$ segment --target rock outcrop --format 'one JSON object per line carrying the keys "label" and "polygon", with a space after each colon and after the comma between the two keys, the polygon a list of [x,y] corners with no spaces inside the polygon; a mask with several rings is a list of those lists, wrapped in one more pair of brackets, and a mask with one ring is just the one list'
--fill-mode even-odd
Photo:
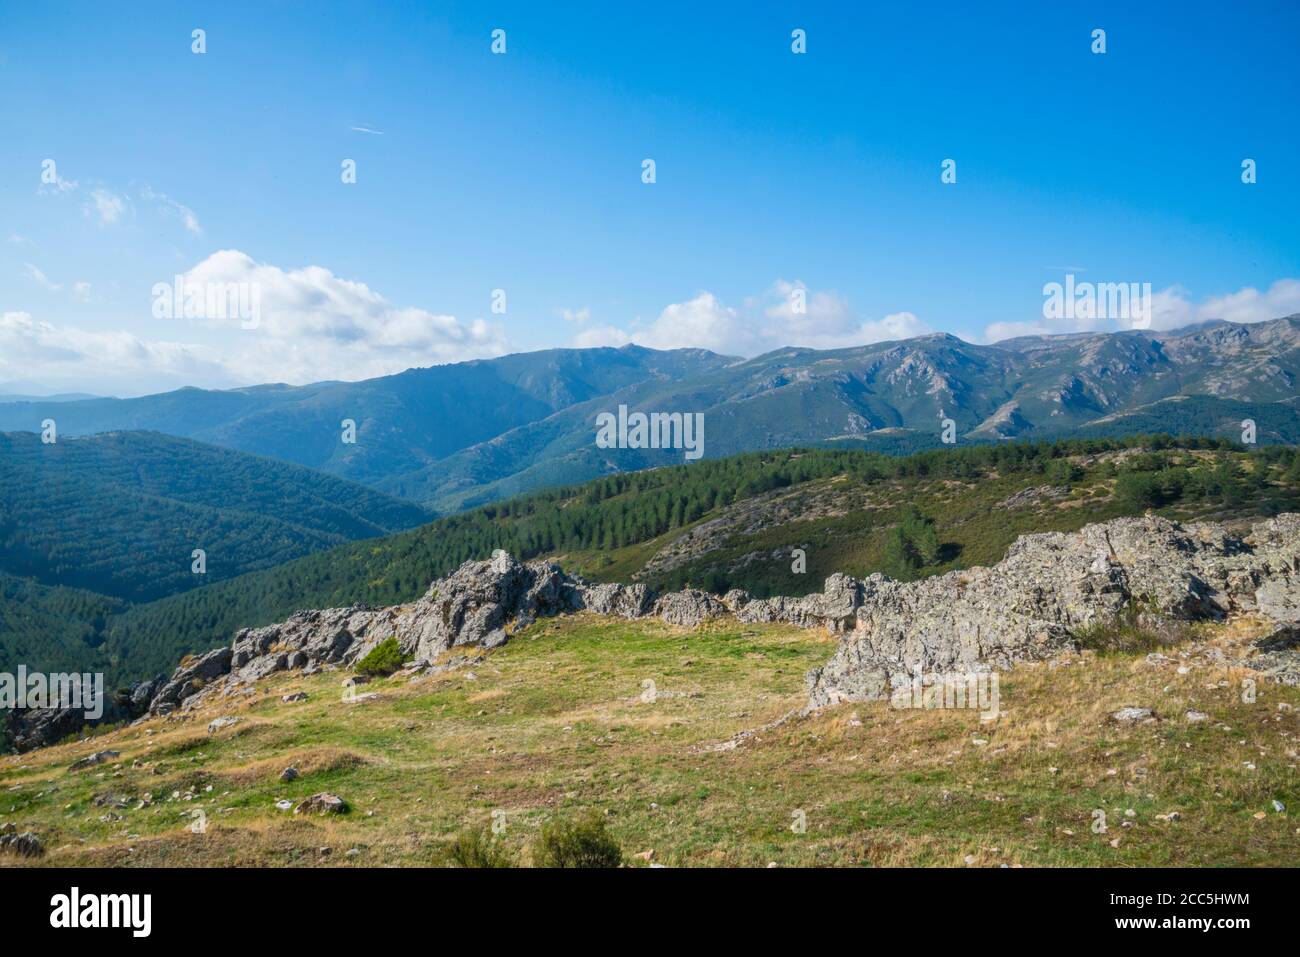
{"label": "rock outcrop", "polygon": [[212,681],[222,677],[229,672],[233,651],[229,648],[218,648],[196,658],[182,663],[169,681],[165,683],[152,699],[149,708],[152,713],[167,713],[188,698],[198,694]]}
{"label": "rock outcrop", "polygon": [[891,687],[920,669],[926,672],[984,671],[1053,655],[1074,644],[1081,630],[1136,607],[1143,615],[1189,620],[1218,620],[1235,613],[1256,613],[1278,624],[1271,648],[1283,659],[1278,671],[1295,670],[1296,630],[1300,624],[1300,515],[1288,514],[1259,523],[1241,538],[1217,524],[1181,524],[1157,517],[1129,518],[1088,526],[1077,532],[1026,535],[1017,540],[1000,563],[903,584],[878,574],[861,580],[833,574],[816,595],[754,599],[737,589],[720,598],[691,588],[658,596],[644,584],[592,584],[544,560],[520,563],[501,551],[488,560],[467,562],[413,603],[385,608],[365,606],[299,612],[280,624],[238,632],[231,646],[188,659],[155,693],[148,709],[155,715],[247,689],[260,677],[290,669],[312,670],[353,664],[384,639],[395,637],[413,672],[442,670],[436,659],[459,646],[496,647],[539,618],[585,610],[632,619],[652,616],[689,629],[729,614],[744,622],[785,622],[802,628],[821,627],[842,638],[829,663],[808,673],[809,707],[889,697]]}
{"label": "rock outcrop", "polygon": [[[443,653],[457,646],[474,645],[490,648],[506,643],[512,633],[540,618],[587,609],[631,618],[644,616],[655,607],[652,593],[643,585],[594,585],[566,573],[554,563],[539,561],[521,563],[500,550],[490,560],[466,562],[448,577],[435,581],[423,597],[407,605],[379,608],[367,605],[298,612],[282,623],[238,632],[230,648],[214,650],[184,665],[163,685],[149,706],[152,714],[167,714],[178,706],[234,693],[275,672],[294,669],[313,671],[323,667],[352,665],[382,641],[393,636],[416,670],[428,668]],[[691,619],[691,614],[675,605],[663,615]]]}
{"label": "rock outcrop", "polygon": [[343,814],[349,810],[347,803],[336,795],[326,792],[320,792],[309,797],[298,804],[293,810],[293,814]]}
{"label": "rock outcrop", "polygon": [[69,708],[36,708],[8,709],[7,715],[0,715],[0,722],[7,722],[8,736],[15,750],[21,752],[51,745],[80,731],[86,722],[84,709]]}
{"label": "rock outcrop", "polygon": [[1292,627],[1300,593],[1300,515],[1288,514],[1256,524],[1248,536],[1236,537],[1215,523],[1184,525],[1157,517],[1127,518],[1085,527],[1076,533],[1050,533],[1021,536],[997,566],[969,569],[910,583],[898,583],[877,575],[864,580],[854,625],[829,663],[808,675],[809,707],[888,696],[889,688],[918,668],[928,672],[980,671],[1053,655],[1071,643],[1082,629],[1110,620],[1130,606],[1145,616],[1193,621],[1225,619],[1230,614],[1259,613],[1282,629]]}
{"label": "rock outcrop", "polygon": [[723,603],[708,593],[694,589],[687,589],[682,591],[666,594],[655,603],[653,613],[668,623],[694,629],[708,619],[719,617],[727,611]]}
{"label": "rock outcrop", "polygon": [[11,822],[0,828],[0,852],[7,852],[24,857],[39,857],[44,855],[45,849],[39,838],[32,832],[18,832],[15,825]]}
{"label": "rock outcrop", "polygon": [[69,766],[69,770],[79,770],[108,762],[114,760],[120,756],[119,751],[107,750],[96,752],[72,762]]}

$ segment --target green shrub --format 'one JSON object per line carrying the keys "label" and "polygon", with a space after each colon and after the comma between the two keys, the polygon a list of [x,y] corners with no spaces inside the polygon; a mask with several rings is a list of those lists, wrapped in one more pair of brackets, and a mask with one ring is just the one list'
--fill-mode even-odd
{"label": "green shrub", "polygon": [[461,831],[439,855],[439,862],[442,866],[466,868],[481,868],[494,869],[516,867],[515,858],[502,842],[490,835],[486,828],[468,828]]}
{"label": "green shrub", "polygon": [[1186,639],[1185,626],[1179,622],[1155,619],[1143,613],[1142,603],[1130,603],[1121,614],[1110,620],[1092,625],[1076,634],[1076,641],[1081,649],[1094,651],[1101,655],[1133,655],[1146,654],[1174,646]]}
{"label": "green shrub", "polygon": [[604,819],[593,811],[576,819],[557,818],[544,826],[539,839],[533,850],[533,861],[536,866],[548,868],[614,868],[622,864],[622,852],[617,842],[607,831]]}
{"label": "green shrub", "polygon": [[356,671],[360,674],[372,676],[387,676],[399,669],[408,658],[402,654],[395,636],[382,641],[377,645],[356,664]]}

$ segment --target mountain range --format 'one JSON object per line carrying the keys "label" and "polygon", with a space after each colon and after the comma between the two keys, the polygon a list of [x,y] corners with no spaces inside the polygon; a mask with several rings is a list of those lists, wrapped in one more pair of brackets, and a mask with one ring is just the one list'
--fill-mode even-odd
{"label": "mountain range", "polygon": [[[1240,437],[1242,419],[1255,419],[1260,443],[1300,440],[1300,314],[1252,325],[1215,321],[1168,332],[1138,330],[1023,337],[983,346],[944,333],[831,351],[789,347],[746,360],[699,350],[655,351],[643,347],[559,349],[422,369],[358,382],[324,382],[303,386],[267,385],[223,391],[186,389],[138,398],[0,403],[0,430],[38,430],[43,419],[53,417],[65,437],[123,430],[150,430],[308,466],[447,513],[555,484],[683,461],[681,450],[601,448],[594,441],[596,415],[617,410],[704,413],[706,458],[756,450],[844,443],[880,450],[903,452],[938,446],[944,417],[953,420],[958,442],[1168,431]],[[356,443],[342,441],[343,420],[356,422]]]}
{"label": "mountain range", "polygon": [[682,461],[681,451],[600,449],[593,441],[595,415],[624,403],[632,410],[704,412],[706,457],[718,457],[754,450],[843,443],[898,453],[939,446],[943,418],[953,419],[958,442],[1168,431],[1240,437],[1242,418],[1256,418],[1260,442],[1295,442],[1300,436],[1297,382],[1300,378],[1300,315],[1254,325],[1217,322],[1169,333],[1131,332],[1028,337],[979,346],[944,333],[835,351],[787,349],[717,367],[682,382],[647,379],[462,450],[422,470],[381,482],[382,489],[446,509],[476,504],[559,483],[578,481],[619,470],[660,466]]}
{"label": "mountain range", "polygon": [[[648,378],[685,379],[733,360],[698,350],[657,351],[627,346],[623,349],[553,350],[406,371],[399,374],[355,382],[323,382],[302,386],[275,384],[228,390],[180,389],[172,392],[129,399],[106,398],[54,403],[46,399],[0,404],[0,431],[39,431],[44,418],[54,418],[60,436],[80,436],[110,431],[148,430],[275,458],[373,486],[405,472],[421,469],[458,451],[569,407]],[[356,443],[342,441],[343,420],[356,423]]]}

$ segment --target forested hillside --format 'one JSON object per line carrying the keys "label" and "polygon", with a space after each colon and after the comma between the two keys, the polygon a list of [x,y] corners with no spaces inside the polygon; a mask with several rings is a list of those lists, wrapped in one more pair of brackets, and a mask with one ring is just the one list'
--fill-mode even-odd
{"label": "forested hillside", "polygon": [[12,672],[18,663],[53,671],[103,671],[108,664],[100,650],[108,620],[128,606],[125,602],[90,592],[69,588],[47,586],[0,572],[0,671]]}
{"label": "forested hillside", "polygon": [[[431,517],[420,508],[351,483],[283,463],[153,433],[115,433],[43,444],[35,433],[0,434],[0,571],[49,585],[84,589],[137,603],[274,565],[351,540],[373,537],[421,523]],[[194,574],[192,554],[197,548],[205,551],[206,573]]]}

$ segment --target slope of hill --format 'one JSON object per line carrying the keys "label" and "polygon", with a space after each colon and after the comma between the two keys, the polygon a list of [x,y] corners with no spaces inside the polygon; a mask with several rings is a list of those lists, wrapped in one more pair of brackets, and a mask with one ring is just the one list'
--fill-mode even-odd
{"label": "slope of hill", "polygon": [[[863,576],[879,569],[904,579],[996,560],[1018,533],[1035,530],[1071,530],[1093,521],[1155,509],[1170,515],[1232,517],[1300,508],[1300,457],[1290,448],[1275,447],[1247,453],[1213,441],[1130,440],[1033,445],[1015,444],[949,449],[902,458],[866,452],[828,449],[758,453],[668,469],[610,476],[584,485],[544,492],[438,520],[422,528],[340,548],[129,610],[107,623],[104,648],[124,666],[123,677],[145,677],[170,669],[181,655],[226,644],[237,628],[278,622],[300,608],[407,603],[465,560],[488,557],[498,547],[524,559],[547,555],[596,581],[639,580],[660,588],[691,584],[721,593],[738,586],[758,595],[807,593],[836,570]],[[933,524],[934,548],[920,541],[926,521]],[[796,570],[795,548],[803,550],[802,570]]]}
{"label": "slope of hill", "polygon": [[[412,682],[406,674],[370,682],[365,700],[341,701],[338,672],[276,674],[236,697],[23,755],[0,757],[1,822],[35,834],[46,853],[35,860],[0,854],[0,866],[412,866],[455,863],[454,842],[476,834],[506,862],[534,863],[543,826],[595,812],[631,866],[1054,866],[1285,866],[1294,861],[1295,820],[1273,806],[1295,807],[1294,755],[1300,688],[1261,683],[1257,704],[1235,690],[1244,671],[1230,664],[1248,655],[1262,632],[1238,621],[1165,642],[1150,660],[1145,647],[1110,653],[1067,653],[1050,662],[1020,665],[999,675],[1000,716],[984,721],[977,709],[894,708],[886,701],[846,704],[805,717],[789,717],[808,700],[803,675],[833,654],[835,640],[815,631],[721,619],[700,630],[585,615],[537,622],[491,653],[469,648],[463,665]],[[348,811],[337,816],[281,811],[321,791],[340,796]],[[1110,715],[1136,705],[1151,709],[1158,721],[1119,723]],[[71,771],[74,762],[105,751],[108,761]],[[233,725],[204,733],[217,718],[236,719]],[[1107,830],[1094,828],[1103,809]]]}
{"label": "slope of hill", "polygon": [[22,663],[34,670],[66,672],[103,671],[107,668],[106,657],[100,649],[107,621],[127,607],[127,602],[91,592],[70,588],[44,585],[0,571],[0,671],[12,674],[17,664]]}
{"label": "slope of hill", "polygon": [[[396,375],[355,382],[325,382],[299,387],[268,385],[224,391],[189,389],[132,399],[99,399],[53,403],[40,401],[0,404],[0,429],[38,431],[44,418],[54,418],[63,437],[123,430],[151,430],[288,461],[368,484],[392,475],[421,468],[460,449],[627,384],[653,378],[687,379],[702,371],[733,361],[701,350],[656,351],[629,345],[621,349],[553,350],[406,371]],[[347,418],[356,423],[356,443],[343,443],[340,423]]]}
{"label": "slope of hill", "polygon": [[[350,540],[373,537],[418,524],[431,518],[423,510],[360,486],[283,463],[153,433],[111,433],[44,444],[32,433],[0,433],[0,570],[48,585],[79,588],[130,601],[145,601],[276,564]],[[193,549],[206,552],[206,573],[197,576],[191,570]]]}

